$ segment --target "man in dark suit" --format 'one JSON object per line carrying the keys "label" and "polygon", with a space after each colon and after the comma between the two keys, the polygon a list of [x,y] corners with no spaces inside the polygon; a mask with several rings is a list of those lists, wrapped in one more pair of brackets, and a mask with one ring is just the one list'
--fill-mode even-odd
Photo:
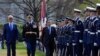
{"label": "man in dark suit", "polygon": [[36,42],[36,40],[39,34],[38,35],[38,31],[39,31],[37,26],[34,22],[31,15],[26,16],[28,17],[27,20],[27,21],[23,27],[23,32],[22,33],[25,43],[26,41],[27,49],[27,55],[30,56],[35,56]]}
{"label": "man in dark suit", "polygon": [[7,48],[7,56],[11,56],[11,50],[12,52],[12,56],[16,56],[16,41],[18,38],[18,31],[16,23],[15,25],[13,21],[13,17],[14,16],[10,15],[8,17],[8,23],[5,24],[3,30],[3,35],[6,40]]}
{"label": "man in dark suit", "polygon": [[42,42],[46,49],[46,56],[53,56],[53,54],[55,46],[54,38],[56,35],[56,29],[55,28],[50,26],[51,25],[51,21],[47,21],[47,26],[43,29],[42,34]]}

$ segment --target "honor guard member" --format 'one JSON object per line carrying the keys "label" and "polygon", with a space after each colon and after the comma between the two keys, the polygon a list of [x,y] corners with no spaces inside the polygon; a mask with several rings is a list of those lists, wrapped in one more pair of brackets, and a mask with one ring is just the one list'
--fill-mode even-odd
{"label": "honor guard member", "polygon": [[97,39],[96,37],[94,45],[96,45],[93,50],[94,56],[97,56],[98,54],[98,53],[100,46],[100,3],[97,3],[96,5],[97,17],[98,20],[95,21],[96,29],[96,33]]}
{"label": "honor guard member", "polygon": [[96,4],[97,8],[96,6],[97,14],[98,21],[97,26],[97,40],[99,48],[100,48],[100,3],[98,3]]}
{"label": "honor guard member", "polygon": [[[98,52],[100,49],[100,3],[98,3],[96,4],[97,8],[96,6],[97,14],[98,21],[97,26],[97,38],[96,42],[97,40]],[[100,51],[99,54],[100,56]]]}
{"label": "honor guard member", "polygon": [[66,28],[67,26],[65,33],[66,33],[67,43],[66,42],[67,46],[67,49],[66,56],[73,56],[73,48],[72,43],[74,43],[73,40],[74,42],[74,37],[73,39],[75,27],[74,26],[74,20],[68,18],[67,21],[68,19],[67,23],[68,21]]}
{"label": "honor guard member", "polygon": [[65,35],[66,33],[65,34],[66,29],[65,18],[63,19],[61,19],[60,27],[57,29],[57,34],[58,32],[57,36],[58,46],[59,50],[57,50],[61,52],[60,53],[59,55],[61,56],[65,56],[66,49],[66,45],[67,39]]}
{"label": "honor guard member", "polygon": [[[69,47],[71,41],[70,34],[71,34],[68,24],[68,18],[63,18],[63,22],[62,20],[63,25],[61,35],[63,37],[62,40],[63,44],[62,45],[63,51],[63,55],[66,55],[64,56],[69,55],[67,50],[67,54],[66,52],[66,48]],[[70,52],[69,51],[69,53],[70,53]]]}
{"label": "honor guard member", "polygon": [[95,41],[97,37],[96,36],[96,24],[98,20],[96,14],[96,8],[92,8],[91,6],[90,14],[90,18],[88,26],[89,27],[88,32],[89,33],[88,36],[89,34],[88,38],[90,38],[90,45],[91,47],[89,48],[92,48],[89,50],[91,55],[91,49],[92,49],[92,56],[99,56],[94,54],[96,54],[95,51],[96,46],[97,48],[97,43]]}
{"label": "honor guard member", "polygon": [[88,26],[90,18],[90,13],[91,7],[86,7],[85,11],[84,12],[84,17],[85,15],[84,20],[84,30],[83,39],[84,51],[84,56],[90,56],[90,54],[91,46],[89,45],[91,45],[90,40],[89,36],[88,38],[89,35],[88,30]]}
{"label": "honor guard member", "polygon": [[38,32],[38,28],[34,21],[33,20],[31,15],[28,15],[27,17],[27,21],[23,27],[23,31],[22,34],[27,46],[27,55],[30,56],[35,56],[36,43],[37,35],[39,35]]}
{"label": "honor guard member", "polygon": [[82,55],[83,51],[83,33],[84,29],[83,24],[80,18],[81,10],[77,9],[74,9],[74,15],[75,19],[74,17],[75,21],[75,32],[76,44],[76,52],[77,56],[82,56],[83,54]]}
{"label": "honor guard member", "polygon": [[60,20],[55,20],[57,21],[57,25],[56,34],[57,34],[56,39],[56,52],[57,56],[61,55],[60,54],[60,52],[59,54],[61,45],[62,42],[60,38],[61,32],[61,20],[59,19]]}

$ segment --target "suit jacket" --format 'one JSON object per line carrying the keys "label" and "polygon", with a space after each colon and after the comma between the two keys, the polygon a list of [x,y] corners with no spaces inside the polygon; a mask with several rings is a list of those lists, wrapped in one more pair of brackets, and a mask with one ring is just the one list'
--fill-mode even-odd
{"label": "suit jacket", "polygon": [[42,41],[45,46],[47,46],[51,44],[51,45],[54,44],[54,37],[56,37],[56,29],[53,27],[51,27],[51,34],[49,34],[49,30],[48,27],[45,27],[42,32]]}
{"label": "suit jacket", "polygon": [[11,30],[9,26],[9,23],[8,23],[4,25],[3,31],[3,35],[7,42],[7,43],[16,42],[16,41],[18,38],[18,32],[17,25],[15,24],[13,24],[13,29]]}

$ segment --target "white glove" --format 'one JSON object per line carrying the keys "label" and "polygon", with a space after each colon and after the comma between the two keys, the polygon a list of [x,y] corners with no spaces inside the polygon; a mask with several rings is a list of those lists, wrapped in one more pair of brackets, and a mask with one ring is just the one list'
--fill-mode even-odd
{"label": "white glove", "polygon": [[94,43],[94,46],[97,46],[97,43]]}
{"label": "white glove", "polygon": [[39,42],[40,41],[36,41],[37,45]]}
{"label": "white glove", "polygon": [[69,46],[69,43],[67,43],[67,46]]}
{"label": "white glove", "polygon": [[84,42],[82,41],[84,40],[79,40],[80,43]]}
{"label": "white glove", "polygon": [[27,47],[27,43],[25,42],[23,42],[24,46]]}
{"label": "white glove", "polygon": [[58,44],[58,41],[55,41],[56,44]]}
{"label": "white glove", "polygon": [[72,43],[73,46],[77,45],[75,44],[77,43]]}

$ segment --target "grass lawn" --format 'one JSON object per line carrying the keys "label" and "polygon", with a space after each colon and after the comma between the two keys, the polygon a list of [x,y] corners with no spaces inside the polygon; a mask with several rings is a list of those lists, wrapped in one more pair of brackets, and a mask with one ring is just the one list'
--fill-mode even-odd
{"label": "grass lawn", "polygon": [[[16,54],[17,52],[16,56],[27,56],[26,49],[24,45],[24,44],[19,42],[18,44],[17,42],[17,45]],[[7,54],[6,49],[2,50],[0,50],[0,56],[6,56]],[[44,56],[44,53],[38,50],[36,52],[36,56]]]}

